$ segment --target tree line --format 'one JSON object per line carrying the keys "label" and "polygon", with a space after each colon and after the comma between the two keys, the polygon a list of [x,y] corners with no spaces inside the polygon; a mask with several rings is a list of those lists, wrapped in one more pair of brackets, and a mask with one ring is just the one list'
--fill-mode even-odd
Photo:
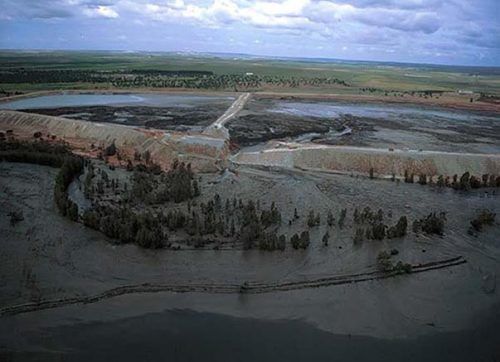
{"label": "tree line", "polygon": [[259,89],[267,86],[272,87],[292,88],[301,87],[318,87],[328,85],[337,85],[349,87],[348,83],[343,80],[333,77],[304,77],[273,75],[241,74],[215,74],[211,71],[183,70],[173,70],[137,69],[125,71],[120,70],[100,71],[61,69],[63,70],[42,70],[17,68],[0,72],[0,83],[12,83],[17,84],[21,83],[36,84],[61,83],[82,83],[99,84],[106,83],[118,88],[134,88],[138,87],[167,88],[209,89],[220,90],[246,90]]}
{"label": "tree line", "polygon": [[54,199],[57,206],[62,215],[67,217],[74,221],[78,221],[78,207],[68,196],[67,189],[70,184],[83,170],[83,158],[72,154],[68,147],[63,144],[52,144],[42,140],[34,142],[30,142],[14,140],[0,142],[0,160],[12,162],[33,163],[53,167],[60,168],[55,180],[54,191]]}

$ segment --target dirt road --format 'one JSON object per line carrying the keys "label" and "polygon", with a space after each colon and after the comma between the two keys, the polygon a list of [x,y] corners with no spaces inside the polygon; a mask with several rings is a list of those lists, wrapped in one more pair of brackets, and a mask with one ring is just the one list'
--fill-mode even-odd
{"label": "dirt road", "polygon": [[[227,122],[234,117],[237,113],[241,111],[251,96],[251,93],[244,93],[238,97],[232,105],[228,108],[226,112],[213,123],[207,127],[203,133],[206,134],[213,135],[219,133],[218,130],[222,130],[222,129]],[[230,135],[226,132],[227,136]]]}

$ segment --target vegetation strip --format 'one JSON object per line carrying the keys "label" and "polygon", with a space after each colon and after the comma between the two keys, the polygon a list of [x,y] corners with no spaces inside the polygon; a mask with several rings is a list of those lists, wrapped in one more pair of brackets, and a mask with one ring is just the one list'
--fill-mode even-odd
{"label": "vegetation strip", "polygon": [[[5,307],[0,309],[0,316],[5,316],[14,315],[42,310],[56,308],[76,304],[84,304],[95,303],[102,300],[128,294],[164,292],[186,293],[189,292],[227,294],[239,293],[252,294],[258,294],[274,292],[323,287],[361,282],[366,281],[390,278],[402,274],[396,271],[391,272],[375,271],[348,275],[341,275],[307,281],[300,281],[281,283],[257,283],[247,282],[242,285],[230,284],[189,284],[183,285],[169,284],[154,284],[146,283],[138,285],[123,286],[111,289],[93,296],[79,297],[42,301],[35,303],[29,303]],[[407,274],[417,273],[460,265],[468,262],[461,256],[456,257],[422,264],[412,265],[412,270]]]}

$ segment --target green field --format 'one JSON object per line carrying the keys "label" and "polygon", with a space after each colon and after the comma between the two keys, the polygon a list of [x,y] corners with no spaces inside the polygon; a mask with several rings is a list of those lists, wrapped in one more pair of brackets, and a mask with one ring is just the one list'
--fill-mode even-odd
{"label": "green field", "polygon": [[[500,96],[500,68],[488,67],[462,67],[365,62],[345,62],[330,60],[311,60],[262,58],[239,55],[199,55],[160,53],[75,52],[26,52],[4,51],[0,53],[0,89],[5,92],[61,89],[146,88],[194,88],[216,90],[240,90],[257,91],[286,89],[291,91],[326,92],[353,94],[383,94],[387,92],[413,92],[436,91],[455,92],[461,90]],[[154,74],[165,71],[186,72],[213,72],[210,76],[193,76]]]}

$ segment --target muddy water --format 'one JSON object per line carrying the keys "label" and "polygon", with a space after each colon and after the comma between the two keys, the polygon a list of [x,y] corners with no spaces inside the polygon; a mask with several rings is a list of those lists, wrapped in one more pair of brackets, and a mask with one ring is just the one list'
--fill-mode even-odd
{"label": "muddy water", "polygon": [[[438,332],[411,340],[401,339],[387,340],[370,337],[332,334],[318,329],[307,323],[297,320],[282,320],[268,321],[260,319],[232,317],[213,313],[201,313],[188,310],[167,310],[138,317],[124,318],[109,322],[73,323],[56,327],[44,328],[37,333],[32,330],[25,333],[19,344],[29,340],[32,346],[36,346],[37,352],[27,351],[14,355],[23,359],[35,358],[71,361],[131,361],[158,360],[181,361],[333,361],[429,361],[496,361],[500,353],[500,336],[497,332],[500,325],[500,320],[496,318],[478,330],[446,333]],[[22,322],[27,322],[26,318],[20,318]],[[4,327],[11,325],[8,321]]]}
{"label": "muddy water", "polygon": [[336,118],[347,114],[359,117],[365,117],[392,120],[400,121],[419,122],[451,122],[455,123],[460,122],[468,123],[480,121],[495,121],[500,122],[500,117],[488,116],[477,113],[447,110],[435,108],[425,108],[408,105],[403,106],[399,105],[385,105],[356,103],[326,102],[277,102],[269,111],[274,112],[292,114],[290,115]]}
{"label": "muddy water", "polygon": [[[48,361],[63,353],[66,360],[154,360],[162,358],[166,360],[332,360],[401,359],[401,354],[411,351],[413,360],[495,360],[499,335],[495,332],[500,302],[498,288],[485,284],[487,275],[498,279],[500,254],[496,225],[475,238],[466,233],[467,223],[476,210],[486,207],[498,213],[498,196],[476,192],[464,195],[449,190],[439,191],[420,186],[344,177],[242,170],[234,182],[229,179],[212,184],[211,191],[229,197],[237,195],[245,200],[259,198],[264,207],[274,199],[286,222],[292,216],[294,204],[304,215],[312,206],[323,215],[331,208],[337,216],[341,207],[361,207],[367,205],[393,210],[394,215],[388,223],[394,224],[399,215],[424,216],[431,210],[448,212],[445,237],[409,236],[403,239],[353,244],[351,217],[343,230],[333,228],[330,246],[324,247],[320,241],[326,227],[325,222],[311,233],[312,243],[308,251],[296,251],[289,247],[283,252],[268,253],[255,250],[205,250],[159,251],[143,250],[131,245],[113,245],[101,234],[62,218],[55,209],[52,192],[56,170],[34,165],[0,164],[0,253],[0,307],[34,301],[94,294],[117,286],[146,283],[232,283],[306,280],[325,276],[373,270],[378,251],[398,248],[400,260],[418,262],[462,255],[468,263],[449,269],[362,283],[255,295],[191,293],[145,293],[117,297],[90,304],[75,305],[0,318],[0,345],[7,357],[13,352],[18,359],[40,358],[46,352]],[[9,225],[7,212],[17,209],[23,210],[25,220],[14,227]],[[283,228],[287,234],[303,230],[302,218],[298,225]],[[202,182],[203,189],[209,189],[207,180]]]}
{"label": "muddy water", "polygon": [[198,105],[210,104],[215,101],[230,101],[234,99],[233,97],[188,95],[161,94],[63,94],[59,95],[54,95],[29,98],[0,104],[0,109],[11,109],[15,110],[24,109],[51,108],[89,106],[105,105],[112,106],[130,105],[143,106],[166,107],[194,107]]}
{"label": "muddy water", "polygon": [[345,144],[357,146],[371,146],[379,148],[417,149],[437,151],[481,153],[500,153],[500,115],[492,113],[471,112],[432,107],[424,107],[411,105],[378,104],[335,102],[291,101],[278,101],[265,104],[264,108],[267,115],[278,114],[282,116],[287,115],[292,120],[298,117],[305,119],[325,119],[330,120],[332,125],[347,125],[353,129],[352,135],[337,137],[326,134],[314,135],[316,142],[328,144]]}

